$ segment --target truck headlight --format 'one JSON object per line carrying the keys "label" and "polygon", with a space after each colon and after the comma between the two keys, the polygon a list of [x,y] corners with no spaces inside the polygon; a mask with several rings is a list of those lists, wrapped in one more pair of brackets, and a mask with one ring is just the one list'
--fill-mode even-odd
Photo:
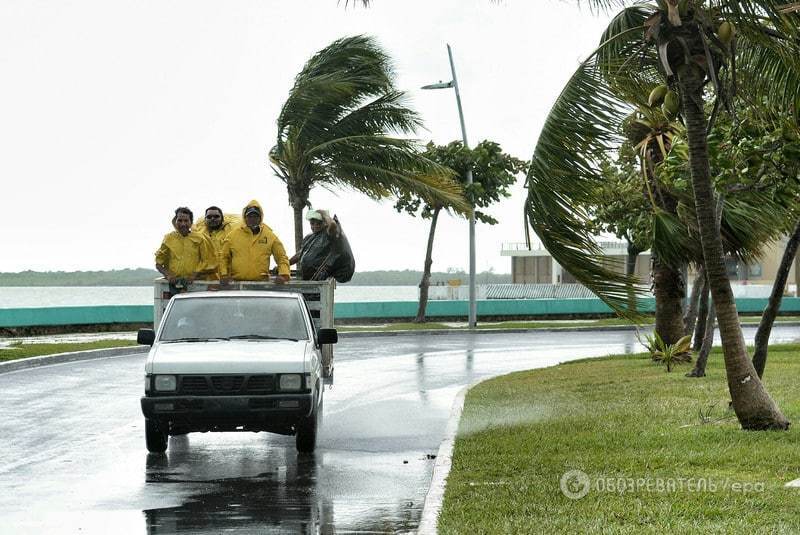
{"label": "truck headlight", "polygon": [[154,387],[156,391],[175,391],[177,387],[177,381],[175,375],[156,375],[154,381]]}
{"label": "truck headlight", "polygon": [[145,375],[144,378],[144,387],[145,393],[149,392],[151,387],[151,376],[149,375]]}
{"label": "truck headlight", "polygon": [[281,374],[279,381],[279,386],[280,390],[300,390],[302,386],[302,376],[299,374]]}

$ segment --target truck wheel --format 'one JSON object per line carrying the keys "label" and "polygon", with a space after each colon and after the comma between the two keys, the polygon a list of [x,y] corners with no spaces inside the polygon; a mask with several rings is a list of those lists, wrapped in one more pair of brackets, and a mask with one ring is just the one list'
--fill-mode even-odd
{"label": "truck wheel", "polygon": [[322,399],[311,415],[302,417],[297,426],[296,435],[296,448],[299,453],[313,453],[316,447],[317,433],[322,415],[323,405]]}
{"label": "truck wheel", "polygon": [[162,453],[166,451],[168,443],[168,434],[160,429],[157,421],[150,419],[145,419],[145,434],[147,450],[152,453]]}

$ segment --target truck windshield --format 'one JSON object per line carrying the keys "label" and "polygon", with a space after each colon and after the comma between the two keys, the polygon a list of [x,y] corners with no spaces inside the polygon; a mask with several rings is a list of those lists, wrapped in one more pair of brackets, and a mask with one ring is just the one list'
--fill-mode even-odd
{"label": "truck windshield", "polygon": [[225,297],[191,298],[175,300],[164,320],[160,341],[196,341],[237,339],[254,340],[288,339],[293,340],[309,340],[301,303],[297,299],[274,297]]}

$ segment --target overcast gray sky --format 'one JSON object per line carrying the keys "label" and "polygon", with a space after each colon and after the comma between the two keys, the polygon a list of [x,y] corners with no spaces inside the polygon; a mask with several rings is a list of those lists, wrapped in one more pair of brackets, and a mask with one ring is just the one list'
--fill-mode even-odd
{"label": "overcast gray sky", "polygon": [[[264,204],[267,221],[293,254],[291,213],[283,183],[270,171],[266,154],[276,139],[275,119],[297,72],[313,53],[341,36],[363,33],[374,35],[395,60],[399,87],[408,91],[428,130],[418,132],[420,140],[442,143],[461,138],[453,91],[420,91],[420,85],[450,78],[445,44],[453,45],[470,144],[489,138],[517,157],[529,159],[548,110],[579,62],[594,48],[609,18],[558,0],[507,0],[499,5],[482,0],[376,0],[370,9],[345,7],[334,0],[238,0],[234,2],[143,0],[3,0],[0,6],[0,176],[6,224],[0,228],[4,252],[0,257],[0,271],[37,270],[86,270],[153,266],[153,253],[168,230],[174,207],[185,204],[199,214],[211,203],[236,213],[252,197]],[[396,213],[390,201],[378,203],[350,191],[316,189],[310,194],[313,205],[337,212],[349,237],[359,269],[422,269],[429,222]],[[510,198],[490,210],[501,222],[496,227],[477,225],[477,269],[510,272],[510,258],[500,256],[501,243],[524,241],[522,178]],[[438,225],[433,270],[468,267],[467,222],[446,216]]]}

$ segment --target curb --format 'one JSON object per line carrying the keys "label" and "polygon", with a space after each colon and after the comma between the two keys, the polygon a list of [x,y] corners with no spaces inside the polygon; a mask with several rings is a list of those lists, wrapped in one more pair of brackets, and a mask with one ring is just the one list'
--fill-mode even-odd
{"label": "curb", "polygon": [[141,346],[124,346],[122,347],[60,353],[35,357],[24,358],[0,363],[0,374],[8,373],[21,370],[62,363],[73,362],[134,354],[148,352]]}
{"label": "curb", "polygon": [[469,390],[481,383],[495,377],[486,377],[463,387],[458,393],[453,402],[444,437],[438,450],[429,488],[424,501],[421,519],[417,531],[417,535],[435,535],[437,531],[438,518],[442,508],[446,483],[452,464],[452,459],[454,446],[466,396]]}

